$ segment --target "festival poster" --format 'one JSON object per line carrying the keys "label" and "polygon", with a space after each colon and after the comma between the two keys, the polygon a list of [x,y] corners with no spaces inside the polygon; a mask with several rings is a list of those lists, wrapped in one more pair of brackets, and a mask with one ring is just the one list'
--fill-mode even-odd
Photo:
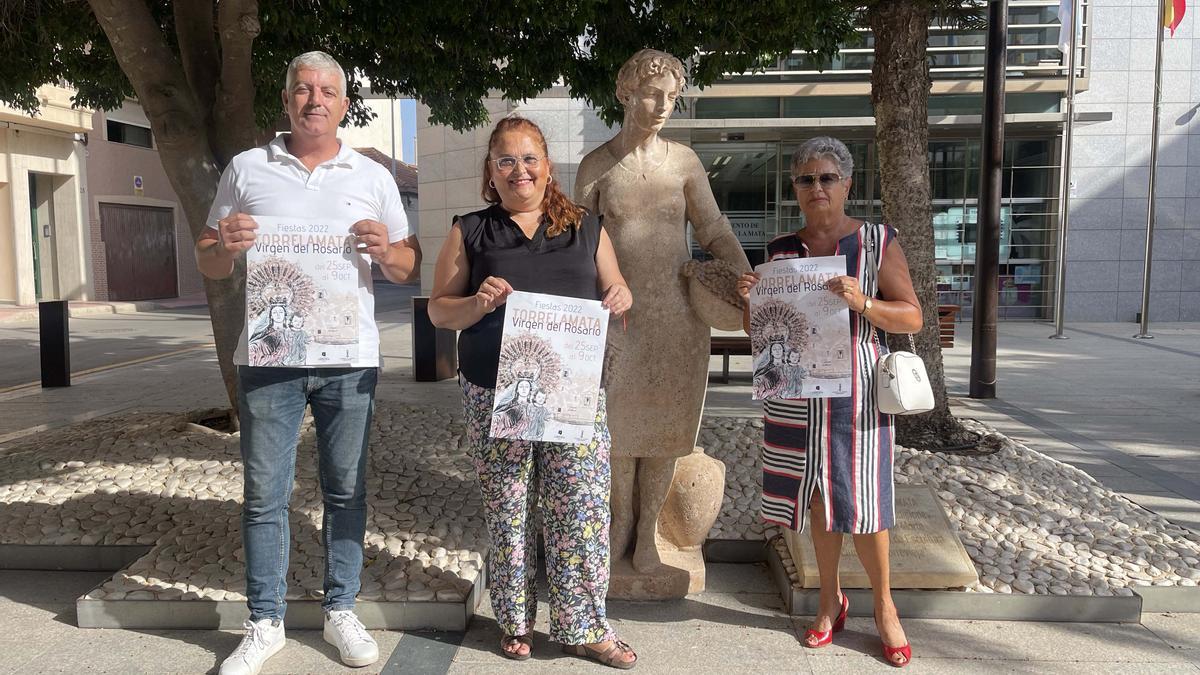
{"label": "festival poster", "polygon": [[762,277],[750,294],[750,332],[753,363],[753,399],[837,398],[850,396],[851,374],[849,309],[843,300],[825,288],[828,279],[846,274],[846,256],[823,257],[788,259],[765,263],[755,268]]}
{"label": "festival poster", "polygon": [[254,216],[258,227],[255,245],[247,251],[246,316],[247,355],[249,366],[290,367],[349,365],[356,359],[358,351],[358,267],[362,262],[348,224],[313,223],[295,218]]}
{"label": "festival poster", "polygon": [[593,440],[609,316],[599,301],[516,291],[507,298],[490,433],[491,437],[575,444],[587,443]]}

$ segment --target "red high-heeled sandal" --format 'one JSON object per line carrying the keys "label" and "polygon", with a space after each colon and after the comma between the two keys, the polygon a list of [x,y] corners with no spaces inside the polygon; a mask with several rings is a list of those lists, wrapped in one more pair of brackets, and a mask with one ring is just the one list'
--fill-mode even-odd
{"label": "red high-heeled sandal", "polygon": [[[805,647],[812,648],[819,648],[831,644],[833,634],[841,631],[844,629],[849,607],[848,596],[841,594],[841,610],[829,631],[818,631],[811,628],[807,629],[802,642]],[[817,638],[814,644],[809,643],[809,637]]]}
{"label": "red high-heeled sandal", "polygon": [[[912,658],[911,651],[911,645],[908,641],[903,645],[899,647],[891,647],[884,643],[881,639],[882,652],[885,660],[892,666],[898,668],[906,666],[910,663]],[[905,661],[899,663],[893,658],[898,655],[903,656]],[[878,615],[874,616],[877,631],[878,633]]]}

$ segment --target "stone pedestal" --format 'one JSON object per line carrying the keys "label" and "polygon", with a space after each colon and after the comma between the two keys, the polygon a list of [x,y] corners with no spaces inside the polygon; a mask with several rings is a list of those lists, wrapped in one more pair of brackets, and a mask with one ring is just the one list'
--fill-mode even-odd
{"label": "stone pedestal", "polygon": [[706,583],[705,563],[701,551],[662,550],[660,545],[660,554],[663,564],[649,573],[640,573],[633,568],[629,558],[612,561],[610,586],[607,597],[611,599],[628,600],[662,600],[682,598],[689,594],[703,591]]}
{"label": "stone pedestal", "polygon": [[656,545],[662,564],[655,569],[644,572],[636,570],[628,557],[612,561],[609,597],[618,599],[655,600],[681,598],[691,593],[703,591],[705,587],[705,565],[701,548],[720,512],[724,494],[725,466],[721,461],[705,455],[703,448],[696,446],[691,454],[678,460],[668,493],[659,517]]}
{"label": "stone pedestal", "polygon": [[[978,581],[977,571],[932,489],[924,485],[896,485],[895,490],[896,526],[890,530],[890,558],[891,586],[896,589],[938,589],[962,587]],[[817,588],[821,585],[810,534],[785,530],[785,538],[803,588]],[[841,586],[845,588],[870,588],[869,580],[856,554],[851,536],[845,535],[839,570]]]}

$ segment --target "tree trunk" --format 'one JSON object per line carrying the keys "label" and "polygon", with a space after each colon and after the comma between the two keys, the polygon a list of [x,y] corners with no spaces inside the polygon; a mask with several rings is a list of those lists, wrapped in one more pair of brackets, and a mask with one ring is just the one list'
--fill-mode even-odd
{"label": "tree trunk", "polygon": [[[179,60],[165,41],[161,29],[149,12],[144,0],[88,0],[94,15],[107,36],[122,69],[134,89],[150,123],[162,165],[187,217],[193,240],[202,234],[221,171],[215,157],[205,121],[208,109],[200,102],[213,97],[208,91],[199,96],[192,89]],[[236,374],[232,359],[244,320],[244,263],[239,262],[230,278],[218,281],[206,279],[205,285],[219,365],[231,406],[236,416]],[[252,89],[243,93],[246,100],[253,100],[254,94]]]}
{"label": "tree trunk", "polygon": [[926,50],[931,12],[929,2],[918,0],[880,0],[869,5],[865,16],[875,38],[872,90],[884,220],[897,228],[911,271],[913,283],[923,311],[924,327],[915,337],[918,351],[925,363],[936,401],[934,410],[923,415],[897,417],[897,441],[906,446],[933,449],[967,442],[970,436],[949,410],[939,338],[935,266],[928,156],[928,98],[931,86]]}

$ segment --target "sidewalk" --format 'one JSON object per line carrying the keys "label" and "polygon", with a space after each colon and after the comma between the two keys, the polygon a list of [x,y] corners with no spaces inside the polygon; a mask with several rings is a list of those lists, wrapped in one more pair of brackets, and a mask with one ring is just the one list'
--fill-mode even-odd
{"label": "sidewalk", "polygon": [[[197,294],[175,298],[140,301],[69,301],[69,315],[73,317],[109,314],[123,314],[198,307],[207,307],[207,300],[203,292]],[[10,303],[0,303],[0,325],[37,324],[39,317],[38,306],[23,306]]]}
{"label": "sidewalk", "polygon": [[1067,340],[1047,339],[1054,331],[1050,324],[1012,322],[999,324],[996,399],[976,400],[967,398],[970,367],[970,324],[960,324],[954,349],[944,351],[948,390],[963,416],[974,417],[1044,453],[1082,469],[1137,504],[1191,529],[1200,529],[1200,385],[1200,323],[1173,323],[1150,326],[1154,340],[1133,340],[1136,324],[1077,324],[1066,327]]}
{"label": "sidewalk", "polygon": [[[852,616],[829,648],[809,650],[799,644],[806,622],[788,617],[763,565],[709,564],[709,590],[682,600],[659,603],[609,602],[608,611],[613,628],[639,652],[638,673],[896,673],[881,660],[874,626],[870,617]],[[915,657],[905,673],[1147,673],[1200,673],[1200,614],[1151,616],[1141,624],[1104,624],[921,620],[910,619],[904,623]],[[0,613],[7,618],[0,636],[0,673],[118,673],[122,675],[215,672],[222,659],[233,650],[241,636],[229,631],[82,630],[75,627],[75,598],[106,577],[108,573],[0,571]],[[498,673],[612,673],[608,668],[564,655],[547,637],[548,606],[540,602],[532,660],[519,664],[498,655],[499,632],[486,601],[466,633],[411,633],[372,631],[382,654],[377,664],[359,669],[344,668],[318,631],[287,631],[288,646],[265,665],[263,675],[321,673],[453,674]]]}

